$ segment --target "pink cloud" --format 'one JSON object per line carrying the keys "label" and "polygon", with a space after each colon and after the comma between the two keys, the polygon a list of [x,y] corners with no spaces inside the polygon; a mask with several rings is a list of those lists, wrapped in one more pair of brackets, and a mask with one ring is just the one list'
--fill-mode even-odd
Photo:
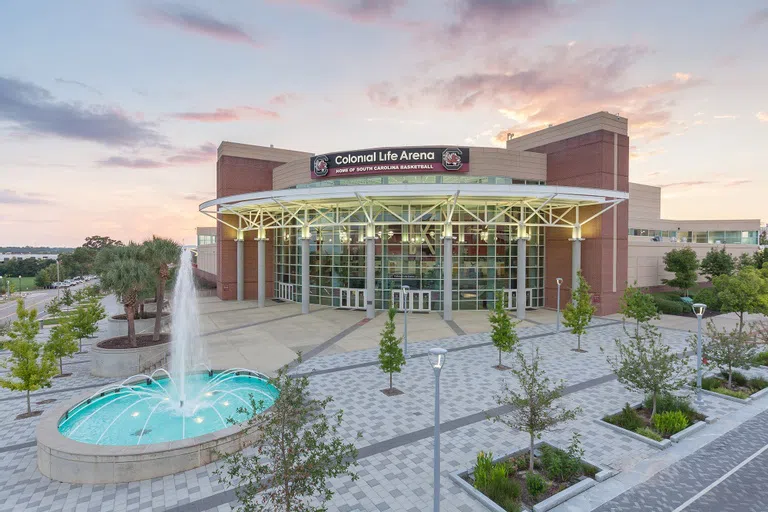
{"label": "pink cloud", "polygon": [[294,3],[308,6],[325,11],[334,15],[346,18],[357,22],[366,23],[389,21],[393,19],[394,15],[398,9],[405,5],[405,0],[281,0],[271,0],[275,2],[286,4]]}
{"label": "pink cloud", "polygon": [[768,112],[765,112],[761,111],[756,113],[756,118],[761,122],[768,122]]}
{"label": "pink cloud", "polygon": [[747,19],[747,25],[752,26],[756,26],[764,24],[768,24],[768,8],[763,8],[751,14]]}
{"label": "pink cloud", "polygon": [[367,96],[372,103],[379,106],[388,107],[399,107],[401,103],[400,97],[396,94],[394,85],[390,82],[384,82],[370,85],[367,89]]}
{"label": "pink cloud", "polygon": [[101,167],[129,168],[136,169],[146,169],[163,168],[184,165],[194,165],[214,161],[217,154],[217,147],[212,143],[208,142],[197,147],[176,149],[176,153],[164,159],[160,158],[153,159],[144,157],[136,158],[121,156],[114,156],[98,161],[97,164]]}
{"label": "pink cloud", "polygon": [[193,121],[213,123],[239,121],[244,120],[267,119],[278,119],[280,116],[278,112],[264,109],[257,107],[241,106],[232,108],[218,108],[212,112],[186,112],[171,114],[174,118],[187,121]]}
{"label": "pink cloud", "polygon": [[145,158],[130,158],[117,156],[113,156],[98,162],[101,167],[114,167],[140,169],[149,169],[165,167],[168,165],[163,162]]}

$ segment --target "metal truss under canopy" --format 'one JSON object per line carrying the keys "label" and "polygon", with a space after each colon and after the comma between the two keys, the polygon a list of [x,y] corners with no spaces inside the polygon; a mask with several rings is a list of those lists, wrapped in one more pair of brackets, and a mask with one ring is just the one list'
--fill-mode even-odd
{"label": "metal truss under canopy", "polygon": [[[532,185],[443,184],[425,185],[392,185],[342,186],[313,189],[289,189],[236,195],[215,199],[201,204],[199,209],[204,214],[236,230],[241,238],[248,231],[258,231],[258,238],[265,238],[268,230],[284,228],[302,229],[304,236],[309,236],[309,229],[342,226],[370,226],[369,236],[373,236],[376,226],[396,224],[411,225],[444,225],[447,231],[453,225],[503,225],[516,226],[524,230],[526,226],[573,228],[575,237],[580,237],[582,227],[628,198],[628,193],[610,190],[572,187]],[[588,210],[589,214],[583,214],[582,207],[596,207]],[[222,215],[235,216],[236,222],[230,217],[226,219]]]}

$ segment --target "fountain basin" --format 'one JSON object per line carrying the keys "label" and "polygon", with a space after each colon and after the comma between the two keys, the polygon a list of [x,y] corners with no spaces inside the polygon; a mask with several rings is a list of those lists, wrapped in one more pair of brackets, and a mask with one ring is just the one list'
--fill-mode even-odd
{"label": "fountain basin", "polygon": [[[254,443],[261,436],[257,429],[245,430],[246,423],[228,426],[204,433],[199,430],[189,433],[195,437],[172,440],[175,436],[163,431],[165,424],[172,430],[175,423],[172,417],[157,416],[160,421],[153,424],[160,435],[153,436],[149,433],[142,444],[134,444],[141,441],[136,437],[131,437],[132,425],[119,423],[114,435],[99,440],[98,445],[88,431],[73,434],[71,421],[92,414],[96,406],[101,407],[96,401],[101,396],[88,392],[64,403],[60,406],[47,412],[42,416],[36,432],[38,468],[44,476],[61,482],[101,484],[130,482],[169,475],[198,467],[214,461],[223,455],[238,451]],[[93,434],[106,435],[113,427],[106,427],[104,421],[116,422],[114,415],[109,415],[90,426],[84,423]],[[138,419],[130,414],[134,405],[127,405],[129,422]]]}

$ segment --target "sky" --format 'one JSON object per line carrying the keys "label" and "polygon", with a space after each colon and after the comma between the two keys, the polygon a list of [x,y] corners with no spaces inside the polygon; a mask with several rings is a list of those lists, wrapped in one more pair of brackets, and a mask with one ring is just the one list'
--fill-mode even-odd
{"label": "sky", "polygon": [[453,144],[502,147],[509,132],[519,135],[604,109],[630,119],[630,181],[662,187],[662,217],[674,219],[768,219],[768,6],[764,0],[717,1],[703,0],[237,0],[166,2],[143,0],[0,0],[0,245],[78,246],[89,234],[139,241],[155,234],[194,244],[194,227],[211,224],[197,209],[200,203],[215,196],[216,147],[224,140],[320,153],[368,147]]}

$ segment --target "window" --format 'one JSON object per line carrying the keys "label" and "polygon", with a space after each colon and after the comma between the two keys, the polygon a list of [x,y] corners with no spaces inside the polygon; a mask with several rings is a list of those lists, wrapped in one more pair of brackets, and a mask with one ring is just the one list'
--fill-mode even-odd
{"label": "window", "polygon": [[209,245],[216,244],[216,235],[198,235],[198,246],[201,245]]}

